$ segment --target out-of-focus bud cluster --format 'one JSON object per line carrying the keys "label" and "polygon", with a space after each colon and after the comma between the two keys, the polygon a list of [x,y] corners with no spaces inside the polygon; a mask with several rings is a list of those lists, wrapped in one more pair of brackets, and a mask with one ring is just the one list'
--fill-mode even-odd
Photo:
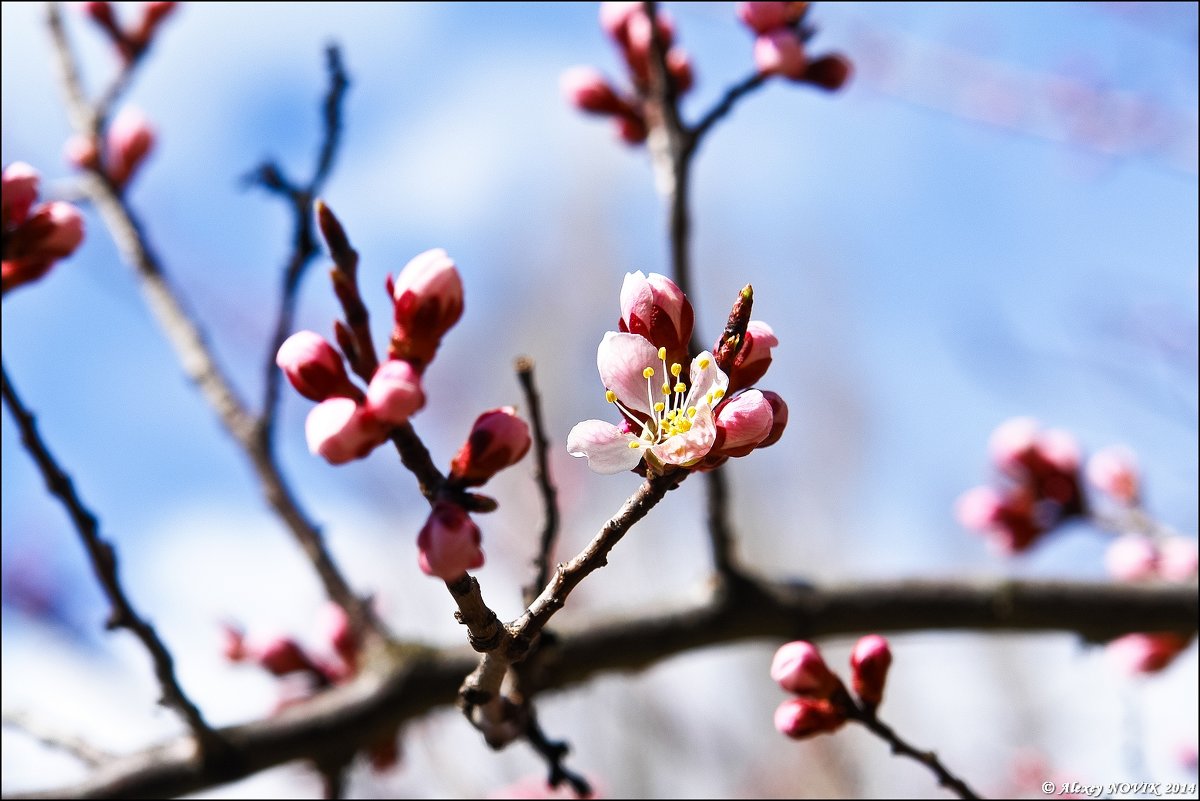
{"label": "out-of-focus bud cluster", "polygon": [[[796,697],[783,702],[777,709],[774,718],[776,729],[795,740],[837,730],[850,718],[855,709],[855,702],[840,679],[829,669],[817,647],[810,642],[796,641],[784,645],[775,654],[769,674],[782,688]],[[881,701],[892,658],[888,641],[879,635],[868,635],[857,642],[851,654],[851,684],[863,711],[872,715]]]}
{"label": "out-of-focus bud cluster", "polygon": [[0,193],[2,200],[2,265],[0,275],[0,292],[5,293],[18,286],[38,280],[45,275],[56,262],[72,254],[82,241],[84,234],[84,220],[78,209],[66,202],[54,201],[35,205],[38,197],[40,176],[34,168],[23,162],[16,162],[4,168]]}
{"label": "out-of-focus bud cluster", "polygon": [[812,59],[807,55],[806,44],[814,32],[804,24],[809,2],[739,2],[736,7],[737,16],[756,36],[753,51],[754,61],[761,75],[779,76],[795,82],[807,83],[829,91],[835,91],[843,87],[848,80],[852,70],[850,62],[841,54],[827,54]]}
{"label": "out-of-focus bud cluster", "polygon": [[1065,522],[1086,514],[1087,509],[1080,482],[1080,449],[1074,437],[1066,431],[1054,429],[1042,431],[1035,420],[1028,418],[1014,418],[1002,424],[993,432],[990,442],[991,458],[1000,478],[997,484],[973,488],[959,498],[956,508],[957,517],[964,526],[983,534],[1003,553],[1017,553],[1028,549],[1044,534]]}
{"label": "out-of-focus bud cluster", "polygon": [[[317,653],[311,652],[290,636],[279,634],[264,637],[246,636],[240,628],[227,624],[222,629],[222,653],[229,662],[255,664],[281,680],[280,695],[275,708],[276,713],[305,702],[324,689],[350,681],[358,674],[360,666],[360,643],[343,609],[331,603],[322,609],[318,621],[320,647]],[[382,738],[364,750],[374,769],[381,771],[393,766],[399,762],[398,730]]]}
{"label": "out-of-focus bud cluster", "polygon": [[[585,66],[573,67],[563,73],[560,84],[563,94],[571,104],[583,111],[612,118],[619,137],[628,144],[639,144],[647,138],[649,130],[643,106],[651,91],[654,69],[652,61],[653,26],[641,2],[601,2],[600,7],[600,25],[617,47],[626,65],[629,81],[633,88],[632,94],[627,96],[616,90],[598,70]],[[675,25],[669,14],[660,11],[656,16],[660,44],[664,48],[667,73],[676,96],[686,93],[694,83],[693,67],[687,52],[675,43]]]}
{"label": "out-of-focus bud cluster", "polygon": [[143,5],[141,16],[136,23],[128,27],[123,27],[118,20],[112,2],[86,2],[82,4],[82,12],[106,33],[124,63],[128,65],[136,61],[148,50],[160,25],[175,9],[178,4],[174,2],[148,2]]}
{"label": "out-of-focus bud cluster", "polygon": [[156,132],[145,114],[135,107],[126,106],[115,116],[108,127],[103,148],[91,137],[77,133],[68,139],[64,147],[64,156],[69,163],[81,170],[100,170],[119,189],[125,188],[153,149],[156,141]]}

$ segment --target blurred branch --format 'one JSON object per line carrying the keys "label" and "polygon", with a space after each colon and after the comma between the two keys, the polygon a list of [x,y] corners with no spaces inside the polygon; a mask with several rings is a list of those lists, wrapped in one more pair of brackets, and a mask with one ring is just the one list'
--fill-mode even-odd
{"label": "blurred branch", "polygon": [[175,710],[190,729],[201,753],[207,757],[217,754],[220,748],[219,738],[207,724],[199,710],[183,691],[175,675],[172,657],[154,628],[143,618],[138,615],[120,583],[115,548],[100,536],[98,520],[92,511],[86,507],[76,491],[71,478],[56,461],[38,432],[34,417],[23,404],[11,383],[5,367],[0,363],[0,391],[20,432],[22,443],[34,460],[46,483],[48,489],[63,505],[82,539],[95,575],[112,608],[104,627],[109,630],[124,628],[131,632],[142,644],[150,655],[162,693],[161,703]]}
{"label": "blurred branch", "polygon": [[[82,187],[102,218],[125,262],[136,271],[146,301],[177,355],[185,371],[250,460],[267,503],[285,523],[317,571],[329,597],[344,608],[357,632],[377,631],[379,625],[366,604],[351,589],[334,562],[319,531],[300,508],[262,432],[260,422],[238,396],[229,377],[221,369],[200,326],[166,276],[161,263],[153,251],[144,230],[116,187],[101,171],[91,171]],[[56,4],[49,5],[48,24],[60,66],[69,115],[80,134],[91,134],[95,131],[84,126],[97,122],[78,82],[78,65],[61,24]]]}
{"label": "blurred branch", "polygon": [[544,520],[538,552],[534,560],[535,574],[531,582],[523,589],[524,601],[527,606],[534,601],[540,589],[546,585],[549,577],[549,567],[560,526],[560,515],[557,500],[557,491],[550,476],[548,455],[549,444],[542,415],[541,402],[536,386],[533,361],[527,357],[521,357],[516,364],[517,375],[525,395],[534,437],[536,465],[535,475],[543,501],[544,511]]}
{"label": "blurred branch", "polygon": [[3,716],[3,725],[22,733],[46,747],[68,754],[93,769],[115,758],[112,754],[97,747],[80,737],[52,729],[27,713],[5,712]]}
{"label": "blurred branch", "polygon": [[[819,587],[784,581],[746,579],[733,591],[715,593],[699,604],[591,626],[562,634],[552,653],[540,652],[539,690],[561,689],[609,672],[644,669],[664,659],[705,647],[755,639],[781,641],[861,634],[942,630],[1071,632],[1097,643],[1133,631],[1168,630],[1197,631],[1197,585],[1134,585],[1101,583],[998,581],[972,582],[946,581],[855,583]],[[461,679],[475,664],[478,655],[464,648],[445,650],[410,648],[393,653],[387,665],[271,718],[218,731],[236,752],[235,771],[218,775],[192,759],[186,741],[174,740],[115,760],[81,783],[42,792],[14,794],[10,798],[113,797],[167,797],[194,792],[293,760],[340,753],[350,744],[365,745],[390,727],[454,702]]]}
{"label": "blurred branch", "polygon": [[292,251],[283,273],[280,307],[267,356],[265,371],[265,385],[261,415],[262,436],[271,443],[280,394],[282,372],[275,363],[275,356],[283,342],[293,332],[295,308],[302,278],[319,250],[313,231],[313,199],[319,195],[330,170],[340,141],[342,104],[349,83],[338,47],[330,44],[326,51],[329,86],[322,105],[324,126],[323,135],[312,177],[304,186],[296,186],[273,161],[262,164],[247,178],[268,191],[280,196],[290,207],[294,227]]}

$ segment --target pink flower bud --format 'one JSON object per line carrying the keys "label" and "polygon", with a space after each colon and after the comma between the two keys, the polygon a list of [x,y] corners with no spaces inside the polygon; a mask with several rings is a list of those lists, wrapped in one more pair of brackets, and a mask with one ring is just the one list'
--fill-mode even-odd
{"label": "pink flower bud", "polygon": [[686,354],[694,322],[692,306],[678,286],[669,278],[657,273],[644,274],[639,271],[626,274],[620,294],[621,318],[619,322],[620,331],[642,335],[655,346],[666,348],[668,364],[678,362],[686,366],[690,361]]}
{"label": "pink flower bud", "polygon": [[1165,580],[1183,582],[1194,579],[1197,575],[1198,563],[1197,545],[1195,541],[1176,536],[1163,539],[1159,544],[1159,555],[1158,570],[1161,577]]}
{"label": "pink flower bud", "polygon": [[830,671],[816,646],[806,641],[795,641],[781,646],[777,651],[773,659],[770,671],[771,677],[785,690],[807,698],[828,699],[841,684],[840,680]]}
{"label": "pink flower bud", "polygon": [[737,355],[728,371],[729,385],[728,392],[733,393],[753,385],[765,374],[772,361],[772,348],[778,346],[779,342],[770,326],[762,321],[751,320],[747,326],[744,343],[737,351]]}
{"label": "pink flower bud", "polygon": [[852,685],[855,692],[863,703],[872,708],[877,707],[881,700],[887,674],[892,662],[892,657],[887,640],[879,635],[868,635],[859,640],[852,651],[850,661],[852,672]]}
{"label": "pink flower bud", "polygon": [[1030,457],[1037,443],[1039,428],[1037,421],[1029,417],[1020,417],[1007,420],[994,430],[989,440],[989,450],[994,464],[1001,472],[1019,478],[1024,476]]}
{"label": "pink flower bud", "polygon": [[625,42],[625,30],[631,16],[641,12],[641,4],[640,0],[626,1],[610,1],[600,2],[599,16],[600,24],[605,33],[618,42]]}
{"label": "pink flower bud", "polygon": [[630,110],[617,116],[614,119],[618,137],[627,144],[636,145],[645,142],[648,136],[648,129],[643,117],[635,111]]}
{"label": "pink flower bud", "polygon": [[275,637],[266,643],[251,649],[254,659],[265,669],[277,676],[281,676],[295,672],[315,669],[314,665],[307,655],[295,641],[286,637]]}
{"label": "pink flower bud", "polygon": [[849,80],[853,70],[851,62],[845,57],[839,54],[829,54],[821,57],[810,62],[804,72],[803,81],[831,92],[840,90]]}
{"label": "pink flower bud", "polygon": [[1079,469],[1081,458],[1080,448],[1076,439],[1071,433],[1061,429],[1051,429],[1044,432],[1038,437],[1036,447],[1041,458],[1052,467],[1061,473],[1074,475]]}
{"label": "pink flower bud", "polygon": [[6,292],[20,285],[34,281],[44,276],[55,262],[73,253],[84,237],[83,215],[73,206],[61,200],[40,205],[19,227],[6,232],[3,262],[0,266],[0,291]]}
{"label": "pink flower bud", "polygon": [[667,69],[673,83],[676,94],[681,95],[689,91],[694,84],[694,72],[690,55],[682,48],[677,46],[671,48],[666,54]]}
{"label": "pink flower bud", "polygon": [[609,115],[620,112],[625,105],[600,72],[592,67],[576,66],[565,71],[560,78],[560,87],[563,94],[572,105],[586,112]]}
{"label": "pink flower bud", "polygon": [[785,701],[777,709],[774,716],[775,727],[783,734],[794,739],[804,739],[818,734],[832,732],[838,729],[846,720],[845,713],[827,701],[808,698],[798,698]]}
{"label": "pink flower bud", "polygon": [[517,415],[514,407],[508,406],[485,412],[477,418],[467,440],[452,461],[450,473],[452,480],[463,486],[480,486],[501,470],[518,462],[528,451],[531,445],[529,426]]}
{"label": "pink flower bud", "polygon": [[1025,488],[1017,487],[1003,494],[989,487],[975,487],[962,495],[956,503],[956,517],[963,526],[986,535],[990,544],[1002,553],[1010,554],[1027,550],[1045,531],[1045,527],[1036,520],[1034,498]]}
{"label": "pink flower bud", "polygon": [[63,153],[67,162],[78,169],[83,170],[97,169],[100,165],[99,150],[94,137],[76,134],[69,137],[64,146]]}
{"label": "pink flower bud", "polygon": [[736,457],[745,456],[757,447],[771,433],[774,423],[774,414],[772,406],[761,391],[751,389],[723,402],[716,410],[716,437],[712,449],[723,456]]}
{"label": "pink flower bud", "polygon": [[1139,534],[1126,534],[1112,542],[1105,553],[1105,565],[1110,575],[1121,581],[1138,581],[1156,578],[1159,556],[1158,550],[1148,538]]}
{"label": "pink flower bud", "polygon": [[1171,632],[1132,633],[1111,641],[1106,647],[1106,656],[1120,669],[1129,675],[1154,673],[1162,670],[1173,661],[1175,657],[1187,647],[1190,638]]}
{"label": "pink flower bud", "polygon": [[319,619],[319,628],[323,640],[329,643],[345,664],[353,671],[357,662],[359,644],[349,620],[343,608],[335,603],[327,603],[322,609]]}
{"label": "pink flower bud", "polygon": [[419,565],[424,574],[438,577],[448,582],[458,579],[468,570],[480,567],[484,562],[484,555],[480,547],[482,533],[462,507],[447,501],[438,501],[433,507],[429,516],[418,537]]}
{"label": "pink flower bud", "polygon": [[378,367],[369,384],[366,394],[365,408],[378,420],[392,426],[402,425],[413,414],[424,406],[425,400],[419,374],[408,362],[397,360],[388,360]]}
{"label": "pink flower bud", "polygon": [[755,63],[760,73],[766,75],[779,75],[795,81],[803,79],[807,61],[803,42],[795,31],[786,27],[772,30],[758,36],[754,44],[753,54]]}
{"label": "pink flower bud", "polygon": [[1088,479],[1092,485],[1122,504],[1131,506],[1137,505],[1140,492],[1140,480],[1138,464],[1135,454],[1129,448],[1122,446],[1112,446],[1099,450],[1089,459],[1086,471]]}
{"label": "pink flower bud", "polygon": [[342,358],[332,345],[317,333],[310,331],[300,331],[287,338],[280,347],[276,357],[276,362],[294,388],[307,399],[321,401],[336,396],[355,398],[358,392],[349,379]]}
{"label": "pink flower bud", "polygon": [[391,286],[394,302],[395,329],[392,336],[391,357],[409,362],[421,373],[434,356],[443,336],[461,317],[463,310],[463,284],[454,262],[443,249],[431,249],[420,254],[409,261]]}
{"label": "pink flower bud", "polygon": [[999,492],[988,486],[978,486],[967,491],[958,498],[955,505],[955,516],[959,523],[965,528],[982,533],[990,530],[999,517],[1002,500]]}
{"label": "pink flower bud", "polygon": [[801,2],[738,2],[736,6],[736,13],[740,20],[757,34],[764,34],[774,29],[792,24],[802,16],[807,3]]}
{"label": "pink flower bud", "polygon": [[772,427],[770,433],[757,447],[762,448],[767,447],[776,443],[781,437],[786,427],[788,420],[788,407],[781,397],[777,393],[770,391],[763,391],[763,395],[771,405],[773,417]]}
{"label": "pink flower bud", "polygon": [[321,402],[310,411],[306,421],[306,438],[311,453],[321,456],[334,465],[342,464],[365,456],[387,439],[388,428],[376,420],[352,399],[344,397],[332,397]]}
{"label": "pink flower bud", "polygon": [[38,194],[40,178],[39,173],[31,166],[24,162],[14,162],[3,170],[0,192],[0,215],[5,233],[12,227],[25,222]]}
{"label": "pink flower bud", "polygon": [[155,133],[148,120],[140,110],[127,106],[121,110],[113,120],[107,132],[106,165],[110,178],[117,187],[125,186],[150,152],[155,142]]}
{"label": "pink flower bud", "polygon": [[[628,51],[627,56],[631,61],[631,67],[635,61],[648,67],[648,60],[652,39],[652,30],[650,19],[645,13],[640,4],[626,19],[626,44]],[[659,10],[656,17],[663,47],[669,49],[675,38],[675,27],[673,18],[667,13]]]}

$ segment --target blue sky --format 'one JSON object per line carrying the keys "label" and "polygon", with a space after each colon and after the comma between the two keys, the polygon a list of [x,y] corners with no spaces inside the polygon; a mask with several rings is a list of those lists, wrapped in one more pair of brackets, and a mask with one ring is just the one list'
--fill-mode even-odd
{"label": "blue sky", "polygon": [[[816,577],[982,575],[1102,576],[1103,538],[1075,527],[1015,563],[999,560],[952,520],[957,493],[987,478],[985,440],[1003,418],[1025,414],[1076,432],[1087,450],[1122,441],[1141,455],[1152,512],[1191,537],[1197,529],[1197,352],[1196,7],[1192,4],[844,4],[816,5],[814,51],[841,50],[859,64],[854,83],[838,97],[777,83],[748,98],[704,143],[695,172],[697,321],[704,338],[714,337],[739,286],[754,284],[757,316],[772,324],[782,341],[764,384],[789,401],[792,423],[780,445],[734,464],[733,477],[748,560]],[[479,411],[520,400],[510,363],[523,352],[538,361],[552,435],[560,444],[573,422],[605,413],[593,349],[616,319],[619,284],[628,270],[666,271],[663,220],[644,151],[617,143],[603,122],[575,114],[558,97],[558,74],[586,62],[619,79],[618,59],[598,29],[592,4],[186,5],[171,21],[129,95],[159,126],[159,146],[130,193],[156,245],[246,396],[257,397],[290,224],[276,201],[241,187],[238,178],[270,154],[294,174],[306,170],[316,144],[324,43],[338,41],[353,81],[346,107],[346,138],[326,194],[363,256],[363,284],[377,321],[387,319],[383,279],[425,248],[444,246],[462,267],[468,310],[428,375],[430,403],[416,425],[445,462]],[[93,214],[84,248],[42,282],[4,300],[4,363],[126,558],[133,593],[198,633],[186,647],[199,661],[212,646],[204,622],[224,613],[302,628],[319,602],[318,589],[254,493],[246,465],[187,383]],[[386,454],[337,470],[308,456],[301,431],[308,403],[289,393],[278,432],[284,462],[360,586],[376,588],[400,610],[413,603],[443,623],[445,599],[417,573],[412,542],[422,517],[414,483]],[[3,539],[6,586],[18,574],[48,588],[68,624],[96,648],[99,599],[63,515],[45,496],[6,416],[3,426]],[[60,153],[67,132],[37,5],[3,5],[3,160],[34,163],[51,191],[70,185]],[[731,4],[669,4],[699,79],[684,108],[692,120],[750,68],[750,37],[734,20]],[[672,589],[703,576],[695,487],[646,524],[655,534],[615,555],[609,589],[640,578],[643,562],[677,565]],[[519,467],[497,485],[508,505],[485,525],[485,585],[521,582],[538,508],[528,474]],[[555,458],[572,549],[637,485],[633,477],[596,477],[558,448]],[[318,263],[304,288],[298,324],[326,333],[335,311]],[[114,67],[98,37],[77,19],[71,28],[96,86]],[[6,664],[10,636],[29,637],[27,617],[5,607]],[[445,640],[458,634],[446,625],[412,623],[418,633]],[[195,566],[195,580],[165,575],[167,565]],[[207,592],[215,576],[228,581],[224,599]],[[637,604],[638,589],[615,604]]]}

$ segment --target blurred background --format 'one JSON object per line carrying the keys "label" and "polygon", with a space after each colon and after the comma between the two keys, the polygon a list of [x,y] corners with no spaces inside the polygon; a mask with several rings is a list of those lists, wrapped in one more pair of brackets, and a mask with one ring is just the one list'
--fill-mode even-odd
{"label": "blurred background", "polygon": [[[715,338],[739,287],[754,284],[756,317],[772,324],[781,342],[763,386],[782,394],[792,414],[780,444],[729,465],[741,554],[753,570],[812,579],[1024,577],[1102,579],[1106,536],[1081,525],[1063,528],[1023,557],[1001,558],[953,520],[955,497],[988,478],[986,439],[1001,420],[1023,414],[1076,433],[1086,450],[1123,442],[1140,455],[1150,511],[1191,538],[1197,530],[1197,5],[1168,3],[957,4],[816,4],[813,52],[842,51],[857,65],[852,83],[838,95],[776,81],[743,101],[703,144],[694,175],[695,310],[703,340]],[[325,44],[339,43],[351,78],[342,148],[325,193],[362,256],[360,275],[380,343],[388,333],[384,279],[425,248],[446,247],[464,274],[467,310],[427,374],[428,405],[414,425],[445,465],[481,410],[522,402],[512,360],[523,353],[536,360],[565,522],[558,557],[572,556],[639,483],[634,475],[599,477],[564,452],[565,435],[577,420],[607,415],[594,349],[619,316],[618,291],[626,271],[668,271],[665,225],[644,149],[620,144],[605,121],[575,113],[559,96],[563,69],[589,63],[622,82],[620,59],[597,25],[595,4],[243,4],[185,4],[166,24],[127,98],[153,120],[160,140],[129,192],[150,238],[246,398],[259,398],[280,273],[291,244],[288,211],[240,178],[271,156],[295,178],[307,177],[319,139]],[[119,551],[126,589],[175,651],[182,683],[215,724],[264,716],[278,700],[277,681],[252,667],[227,664],[220,655],[221,621],[237,621],[254,634],[290,633],[316,647],[323,594],[308,564],[257,495],[248,464],[183,375],[96,215],[88,211],[85,245],[44,280],[4,299],[2,352],[12,379]],[[1043,779],[1195,781],[1196,645],[1159,676],[1130,680],[1072,636],[899,635],[883,717],[917,745],[931,747],[983,794],[1033,793]],[[540,719],[607,797],[944,796],[927,773],[858,730],[797,745],[774,732],[770,716],[783,695],[766,675],[775,642],[715,648],[543,698]],[[179,724],[160,707],[146,656],[129,635],[102,633],[106,607],[64,511],[49,498],[6,413],[3,422],[3,706],[119,752],[171,735]],[[463,641],[445,590],[417,570],[415,540],[428,508],[389,450],[337,469],[308,454],[302,433],[309,402],[287,391],[277,432],[281,460],[353,585],[373,593],[397,633],[443,644]],[[695,598],[708,569],[701,486],[688,483],[640,524],[559,616],[563,627]],[[2,5],[2,162],[27,161],[43,172],[43,195],[71,194],[62,148],[68,134],[40,4]],[[348,792],[379,797],[481,797],[543,769],[524,745],[494,755],[452,709],[407,727],[400,767],[379,776],[357,767]],[[542,520],[529,460],[489,484],[503,506],[481,521],[488,564],[477,575],[501,617],[516,616]],[[666,3],[698,75],[683,111],[693,121],[752,69],[751,38],[728,3]],[[83,774],[80,765],[4,728],[4,790],[44,787]],[[308,769],[292,764],[205,796],[317,795],[321,786]],[[117,68],[103,36],[72,7],[68,27],[95,91]],[[328,334],[337,310],[319,261],[302,291],[297,326]],[[843,668],[852,638],[824,643],[831,666]]]}

